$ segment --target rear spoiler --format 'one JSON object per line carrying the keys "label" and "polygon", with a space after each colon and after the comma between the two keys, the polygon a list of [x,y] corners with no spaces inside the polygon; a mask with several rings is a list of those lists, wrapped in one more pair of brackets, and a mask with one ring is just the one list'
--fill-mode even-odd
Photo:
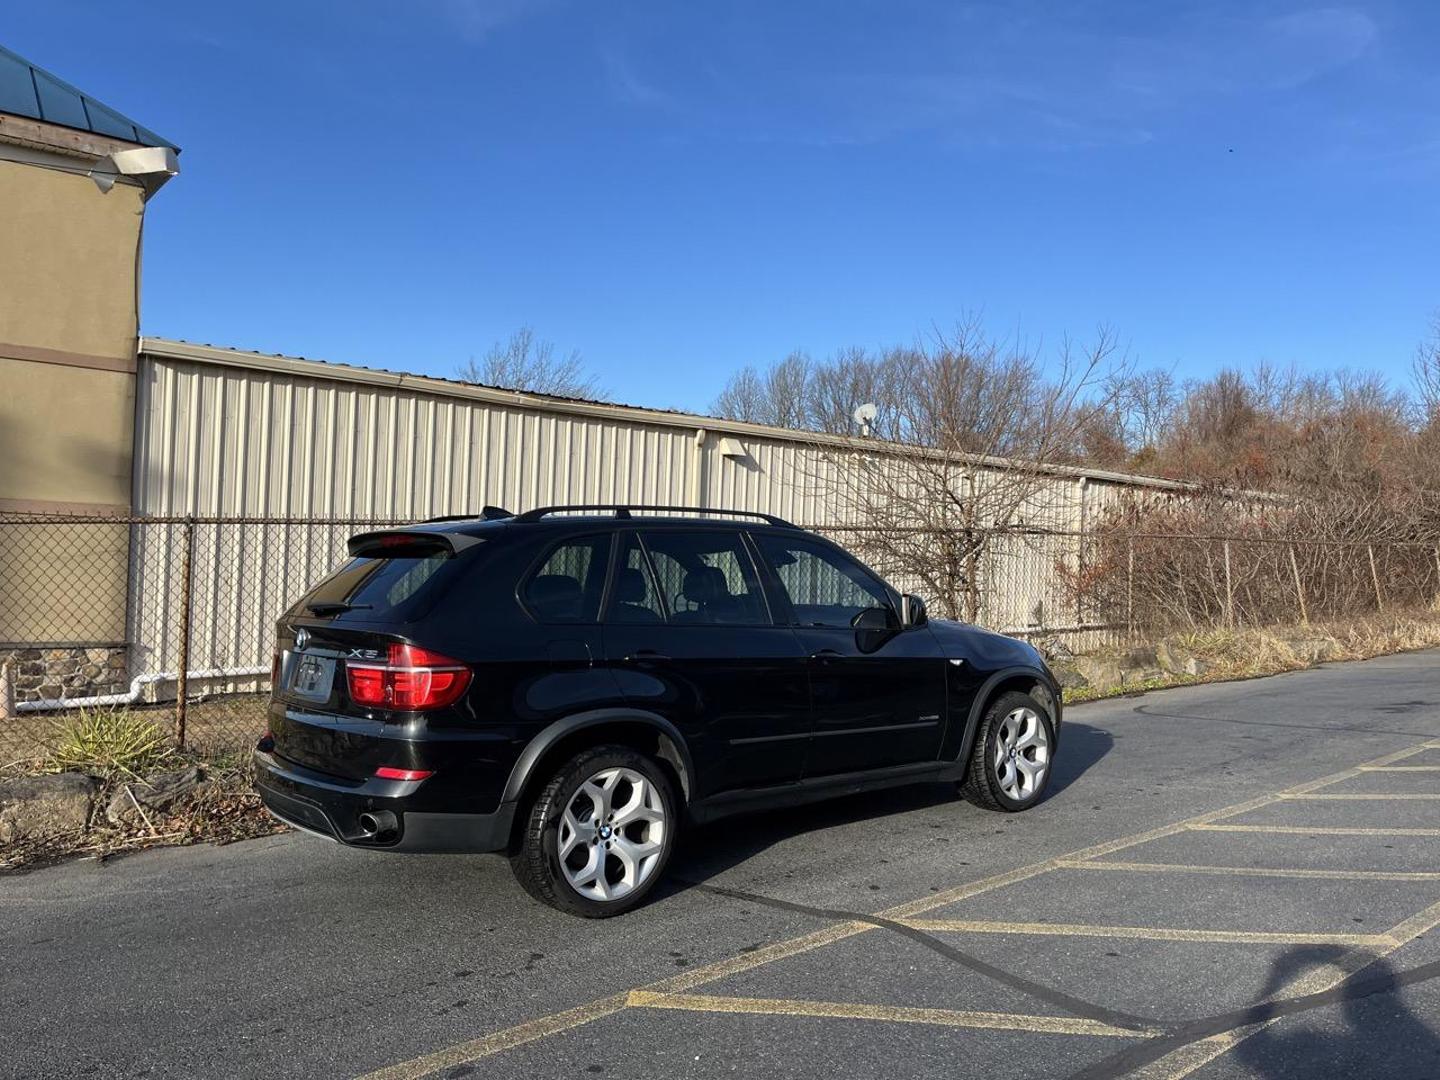
{"label": "rear spoiler", "polygon": [[382,530],[354,535],[347,542],[347,550],[351,556],[377,558],[417,558],[442,553],[449,559],[469,548],[483,542],[483,538],[463,533],[422,530]]}

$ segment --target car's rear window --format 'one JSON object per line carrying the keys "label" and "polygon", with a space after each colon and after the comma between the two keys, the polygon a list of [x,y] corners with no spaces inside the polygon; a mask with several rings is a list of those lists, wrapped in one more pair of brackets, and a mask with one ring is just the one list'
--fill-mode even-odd
{"label": "car's rear window", "polygon": [[354,612],[356,620],[404,619],[437,581],[444,577],[447,564],[458,561],[446,552],[435,552],[412,557],[354,558],[312,589],[301,602],[299,609],[307,614],[338,615]]}

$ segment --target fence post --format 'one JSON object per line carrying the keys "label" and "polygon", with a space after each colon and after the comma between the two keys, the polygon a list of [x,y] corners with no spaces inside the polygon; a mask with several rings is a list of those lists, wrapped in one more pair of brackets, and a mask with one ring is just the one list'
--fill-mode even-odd
{"label": "fence post", "polygon": [[1307,602],[1299,571],[1293,542],[1287,546],[1291,566],[1298,597],[1302,622],[1305,627],[1309,625]]}
{"label": "fence post", "polygon": [[1372,577],[1377,603],[1377,612],[1383,612],[1383,599],[1378,574],[1374,552],[1373,545],[1367,545],[1367,550]]}
{"label": "fence post", "polygon": [[0,721],[8,722],[16,719],[14,701],[11,661],[7,660],[0,664]]}
{"label": "fence post", "polygon": [[192,564],[195,534],[195,523],[192,517],[187,519],[184,527],[181,569],[181,596],[177,679],[176,730],[178,748],[184,750],[186,739],[189,657],[192,616],[193,588]]}
{"label": "fence post", "polygon": [[1134,584],[1135,562],[1134,537],[1127,537],[1127,584],[1126,601],[1127,623],[1127,635],[1133,640],[1135,636],[1134,603]]}
{"label": "fence post", "polygon": [[1226,599],[1225,611],[1227,627],[1233,628],[1235,624],[1233,585],[1231,562],[1231,545],[1229,539],[1225,539],[1223,546],[1223,553]]}

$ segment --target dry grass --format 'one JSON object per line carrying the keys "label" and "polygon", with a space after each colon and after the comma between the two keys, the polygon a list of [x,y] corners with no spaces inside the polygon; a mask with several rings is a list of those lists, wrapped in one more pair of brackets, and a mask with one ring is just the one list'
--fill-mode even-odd
{"label": "dry grass", "polygon": [[1115,688],[1088,687],[1064,692],[1067,704],[1174,686],[1256,677],[1303,669],[1317,662],[1347,661],[1440,646],[1440,611],[1411,611],[1289,626],[1261,628],[1212,629],[1172,635],[1169,639],[1209,664],[1205,676],[1170,676]]}

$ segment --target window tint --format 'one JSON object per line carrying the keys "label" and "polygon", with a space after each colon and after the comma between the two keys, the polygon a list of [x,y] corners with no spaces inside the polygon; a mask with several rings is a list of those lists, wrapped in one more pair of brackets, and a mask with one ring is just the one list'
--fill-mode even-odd
{"label": "window tint", "polygon": [[765,558],[771,565],[792,606],[797,622],[803,625],[848,627],[861,610],[879,607],[892,610],[889,597],[861,566],[830,548],[807,541],[762,533],[755,538]]}
{"label": "window tint", "polygon": [[665,621],[659,593],[639,542],[633,534],[629,534],[625,539],[612,590],[610,604],[606,619],[610,622],[636,624],[659,623]]}
{"label": "window tint", "polygon": [[770,625],[770,619],[748,554],[738,531],[657,530],[644,533],[644,542],[652,557],[660,591],[674,624],[694,624]]}
{"label": "window tint", "polygon": [[365,619],[404,617],[410,600],[418,602],[425,589],[452,560],[444,551],[418,557],[358,558],[352,559],[306,594],[302,604],[348,604]]}
{"label": "window tint", "polygon": [[571,623],[596,621],[606,573],[610,542],[610,535],[594,535],[572,539],[555,548],[526,580],[521,591],[522,601],[535,617],[543,622]]}

